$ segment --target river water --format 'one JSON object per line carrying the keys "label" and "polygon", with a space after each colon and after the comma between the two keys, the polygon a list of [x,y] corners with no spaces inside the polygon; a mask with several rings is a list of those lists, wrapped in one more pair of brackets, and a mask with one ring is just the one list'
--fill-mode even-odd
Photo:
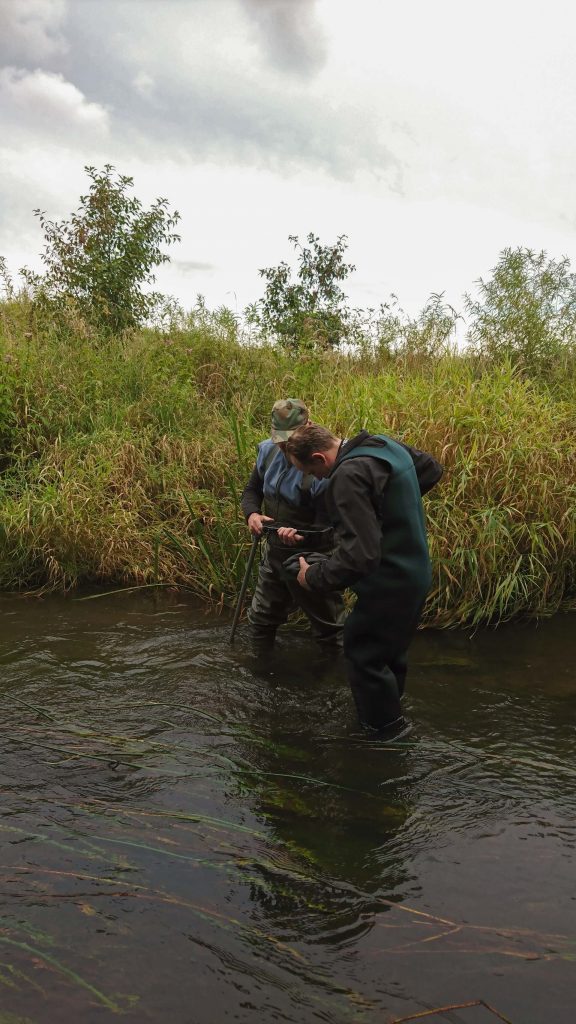
{"label": "river water", "polygon": [[426,1018],[471,1024],[507,1019],[514,1024],[573,1024],[576,986],[576,759],[576,615],[491,631],[421,632],[413,645],[406,708],[416,727],[404,745],[388,747],[359,738],[341,664],[319,653],[304,631],[288,627],[270,656],[255,657],[242,628],[233,647],[228,644],[229,620],[206,615],[191,602],[142,592],[90,600],[0,598],[1,823],[0,1024],[97,1024],[122,1018],[129,1024],[211,1024],[215,1022],[386,1023],[441,1007],[483,1002]]}

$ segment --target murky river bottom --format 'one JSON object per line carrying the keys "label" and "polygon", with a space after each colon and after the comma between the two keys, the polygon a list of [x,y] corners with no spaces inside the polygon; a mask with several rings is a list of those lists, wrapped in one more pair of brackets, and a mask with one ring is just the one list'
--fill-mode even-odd
{"label": "murky river bottom", "polygon": [[123,1017],[128,1023],[211,1024],[218,1022],[390,1022],[442,1006],[485,1001],[428,1019],[479,1024],[505,1018],[516,1024],[573,1024],[575,1013],[576,616],[476,633],[421,633],[413,645],[406,708],[416,727],[407,744],[387,747],[359,738],[341,663],[324,658],[304,632],[288,628],[269,657],[255,657],[242,630],[233,648],[228,645],[229,624],[175,598],[123,594],[85,602],[70,599],[27,600],[0,597],[0,774],[3,812],[0,827],[0,1024],[95,1024]]}

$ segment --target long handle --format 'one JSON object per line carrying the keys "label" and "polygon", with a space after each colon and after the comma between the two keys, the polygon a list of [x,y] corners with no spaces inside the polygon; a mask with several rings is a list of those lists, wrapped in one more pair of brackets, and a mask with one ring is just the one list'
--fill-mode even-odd
{"label": "long handle", "polygon": [[234,640],[236,629],[242,609],[245,595],[249,581],[258,546],[260,539],[260,535],[253,535],[252,544],[243,580],[237,602],[234,614],[229,641],[231,645]]}

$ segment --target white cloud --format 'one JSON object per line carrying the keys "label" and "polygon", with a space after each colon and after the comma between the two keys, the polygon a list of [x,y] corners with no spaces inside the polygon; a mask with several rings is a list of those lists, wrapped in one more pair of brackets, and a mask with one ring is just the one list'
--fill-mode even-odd
{"label": "white cloud", "polygon": [[11,67],[0,69],[0,108],[3,112],[0,121],[20,130],[57,135],[71,135],[76,131],[105,134],[108,128],[108,112],[97,103],[88,102],[79,89],[59,74],[37,70],[31,72]]}
{"label": "white cloud", "polygon": [[576,100],[576,67],[572,53],[576,13],[565,0],[508,0],[486,0],[481,10],[456,0],[403,0],[402,4],[373,0],[177,0],[0,0],[0,16],[8,30],[0,33],[0,123],[0,203],[4,200],[0,253],[31,263],[31,208],[41,205],[51,217],[67,216],[86,187],[83,165],[111,163],[134,178],[136,193],[146,205],[162,194],[182,213],[182,244],[172,250],[173,264],[159,269],[159,284],[189,304],[201,290],[210,304],[233,303],[239,310],[263,291],[258,269],[291,257],[287,236],[315,231],[328,244],[343,232],[350,237],[349,259],[359,267],[348,291],[358,305],[376,305],[394,290],[411,313],[420,308],[429,292],[444,289],[455,306],[477,276],[488,274],[504,245],[526,245],[576,259],[576,140],[572,123]]}
{"label": "white cloud", "polygon": [[301,75],[307,75],[316,72],[323,65],[326,55],[326,41],[324,31],[316,16],[315,0],[240,0],[257,30],[269,62],[275,68]]}
{"label": "white cloud", "polygon": [[139,95],[145,99],[149,99],[153,96],[155,88],[154,78],[145,71],[140,71],[134,76],[133,83],[134,88]]}
{"label": "white cloud", "polygon": [[183,162],[204,160],[240,163],[245,166],[275,167],[280,174],[298,168],[331,168],[335,175],[353,177],[356,165],[375,166],[398,179],[398,166],[370,111],[359,117],[356,107],[348,103],[345,92],[327,94],[312,85],[325,58],[323,31],[314,14],[316,0],[235,0],[162,1],[160,19],[158,3],[144,0],[85,0],[69,7],[66,25],[71,48],[61,70],[86,94],[114,110],[110,131],[132,153],[149,156],[160,148]]}
{"label": "white cloud", "polygon": [[377,120],[384,140],[402,164],[403,190],[407,201],[435,201],[447,198],[531,219],[540,217],[562,220],[576,199],[576,140],[572,126],[576,95],[576,66],[573,59],[574,9],[563,0],[550,0],[545,9],[538,0],[485,0],[481,10],[458,0],[438,0],[433,4],[412,0],[392,5],[376,0],[357,0],[355,5],[329,0],[317,0],[317,13],[327,30],[329,57],[321,79],[326,89],[341,96],[340,80],[351,105],[355,103],[359,116]]}
{"label": "white cloud", "polygon": [[66,52],[67,45],[63,32],[63,23],[66,10],[66,0],[0,0],[0,60],[4,59],[8,50],[10,54],[9,60],[24,63],[30,62],[37,63]]}

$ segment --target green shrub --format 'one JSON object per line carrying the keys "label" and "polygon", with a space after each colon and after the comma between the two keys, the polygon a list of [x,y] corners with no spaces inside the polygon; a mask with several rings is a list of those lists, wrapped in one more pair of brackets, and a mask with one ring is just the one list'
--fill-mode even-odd
{"label": "green shrub", "polygon": [[159,197],[147,211],[137,198],[130,195],[134,179],[117,173],[110,164],[101,172],[92,166],[85,169],[91,183],[87,194],[80,197],[80,207],[68,220],[52,221],[39,209],[34,210],[44,234],[45,246],[42,258],[47,271],[41,276],[24,271],[24,278],[44,313],[55,313],[59,322],[70,324],[78,314],[89,326],[114,335],[143,324],[150,318],[160,298],[155,292],[144,292],[144,286],[154,283],[153,269],[170,259],[161,248],[180,239],[173,229],[179,218],[179,213],[169,213],[167,200]]}
{"label": "green shrub", "polygon": [[355,328],[355,319],[347,304],[346,296],[339,285],[356,267],[343,261],[347,246],[346,236],[341,235],[333,245],[323,245],[318,237],[311,233],[307,237],[308,246],[301,245],[298,236],[290,235],[289,240],[298,254],[297,280],[293,282],[291,269],[285,261],[275,267],[263,268],[258,272],[267,282],[264,297],[247,309],[248,322],[257,327],[261,333],[276,340],[288,351],[336,349],[344,340],[349,340]]}
{"label": "green shrub", "polygon": [[522,247],[504,250],[488,282],[480,279],[478,283],[480,297],[475,300],[466,295],[466,308],[472,319],[468,336],[471,344],[482,354],[492,359],[510,359],[526,371],[538,373],[551,372],[570,350],[573,355],[576,338],[576,275],[570,271],[570,262],[567,257],[558,261],[548,258],[544,251],[539,253]]}

